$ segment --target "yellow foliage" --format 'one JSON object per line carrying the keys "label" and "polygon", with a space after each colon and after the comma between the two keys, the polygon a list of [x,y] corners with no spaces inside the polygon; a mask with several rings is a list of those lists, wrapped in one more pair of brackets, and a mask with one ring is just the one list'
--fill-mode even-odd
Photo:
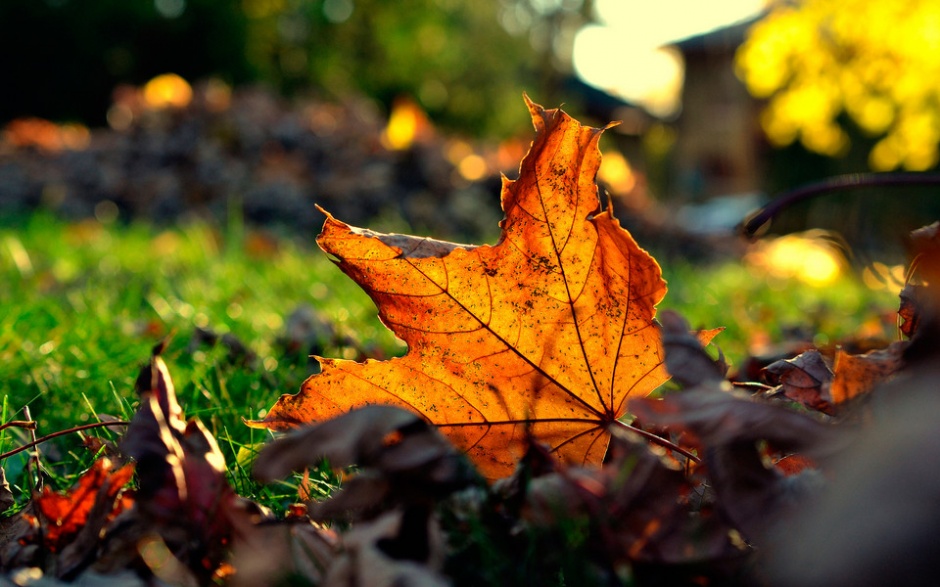
{"label": "yellow foliage", "polygon": [[937,165],[940,139],[940,2],[933,0],[805,0],[799,3],[780,3],[752,28],[736,56],[736,71],[754,96],[769,99],[761,124],[771,143],[782,147],[799,139],[809,150],[832,156],[844,152],[850,141],[839,125],[836,118],[844,112],[866,133],[882,137],[869,154],[869,164],[874,170],[884,171],[902,167],[916,172]]}

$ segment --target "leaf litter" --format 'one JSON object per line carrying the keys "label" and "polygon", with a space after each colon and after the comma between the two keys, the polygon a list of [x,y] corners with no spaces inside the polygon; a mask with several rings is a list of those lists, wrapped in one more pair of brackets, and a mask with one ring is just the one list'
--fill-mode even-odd
{"label": "leaf litter", "polygon": [[[297,396],[284,396],[259,426],[288,431],[267,445],[254,460],[256,478],[272,483],[325,462],[344,477],[343,487],[324,500],[308,499],[280,517],[232,490],[216,440],[197,419],[185,419],[159,344],[136,381],[140,407],[119,443],[93,464],[67,493],[39,490],[25,507],[0,519],[0,583],[22,585],[379,585],[598,584],[877,585],[896,578],[906,584],[930,584],[937,524],[933,518],[938,437],[929,408],[936,402],[940,239],[936,223],[912,234],[912,279],[898,309],[906,339],[868,354],[805,352],[765,368],[766,387],[735,387],[722,356],[705,351],[720,329],[693,331],[679,314],[654,311],[666,290],[657,265],[598,203],[593,177],[600,159],[595,144],[602,130],[582,127],[563,113],[528,103],[537,135],[517,181],[503,180],[504,234],[496,246],[466,246],[355,229],[329,216],[318,242],[377,301],[383,321],[409,344],[409,355],[388,361],[343,362],[320,358],[323,372],[308,379]],[[0,506],[15,504],[5,479],[0,479]],[[885,576],[882,556],[891,556],[891,571]],[[646,397],[671,375],[673,383]]]}

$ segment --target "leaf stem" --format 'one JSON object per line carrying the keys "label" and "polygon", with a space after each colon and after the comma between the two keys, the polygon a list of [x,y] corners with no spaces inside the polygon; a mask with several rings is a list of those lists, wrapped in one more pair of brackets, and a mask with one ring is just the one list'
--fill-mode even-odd
{"label": "leaf stem", "polygon": [[697,464],[702,463],[699,458],[687,450],[657,435],[652,433],[617,420],[614,423],[639,435],[651,442],[669,450],[676,452],[684,456],[691,461]]}
{"label": "leaf stem", "polygon": [[96,428],[114,426],[127,426],[131,422],[123,421],[112,421],[108,422],[98,422],[86,424],[63,430],[57,431],[36,439],[28,443],[10,451],[0,454],[0,461],[36,446],[49,440],[72,433]]}

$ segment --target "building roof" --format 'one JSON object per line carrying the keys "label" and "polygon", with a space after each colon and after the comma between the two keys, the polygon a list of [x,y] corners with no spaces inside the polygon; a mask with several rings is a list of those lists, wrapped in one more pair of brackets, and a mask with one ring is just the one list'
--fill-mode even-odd
{"label": "building roof", "polygon": [[669,45],[677,48],[684,54],[707,52],[712,52],[719,50],[736,49],[745,39],[747,30],[767,14],[762,13],[753,17],[703,33],[681,39],[671,43]]}

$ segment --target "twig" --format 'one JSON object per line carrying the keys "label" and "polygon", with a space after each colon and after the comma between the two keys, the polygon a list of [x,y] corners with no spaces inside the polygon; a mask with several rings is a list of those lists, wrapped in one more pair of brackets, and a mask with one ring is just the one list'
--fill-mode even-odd
{"label": "twig", "polygon": [[753,393],[770,391],[775,388],[772,386],[757,382],[749,381],[732,381],[731,385],[736,388],[744,389]]}
{"label": "twig", "polygon": [[649,441],[662,447],[680,454],[684,456],[691,461],[697,463],[702,463],[699,458],[685,449],[657,435],[617,420],[616,419],[615,423],[627,429],[640,435]]}
{"label": "twig", "polygon": [[113,421],[109,422],[97,422],[78,426],[64,430],[58,431],[33,440],[29,443],[7,452],[0,454],[0,461],[36,446],[51,439],[73,433],[96,428],[114,426],[127,426],[131,422],[123,421]]}
{"label": "twig", "polygon": [[783,210],[798,202],[829,193],[869,187],[892,187],[922,185],[940,185],[940,174],[906,173],[858,173],[837,176],[805,185],[790,191],[785,192],[740,225],[740,231],[747,237],[753,237],[758,230]]}
{"label": "twig", "polygon": [[37,425],[35,421],[31,420],[13,420],[5,423],[0,424],[0,430],[3,430],[9,427],[20,428],[30,430],[35,430]]}
{"label": "twig", "polygon": [[[42,476],[40,466],[40,457],[38,447],[30,456],[27,462],[27,475],[31,484],[36,492],[42,491]],[[32,442],[26,445],[26,448],[34,447],[38,446],[36,434],[36,427],[28,428]],[[28,406],[24,406],[23,411],[27,421],[33,421]],[[35,479],[32,477],[35,469]]]}

